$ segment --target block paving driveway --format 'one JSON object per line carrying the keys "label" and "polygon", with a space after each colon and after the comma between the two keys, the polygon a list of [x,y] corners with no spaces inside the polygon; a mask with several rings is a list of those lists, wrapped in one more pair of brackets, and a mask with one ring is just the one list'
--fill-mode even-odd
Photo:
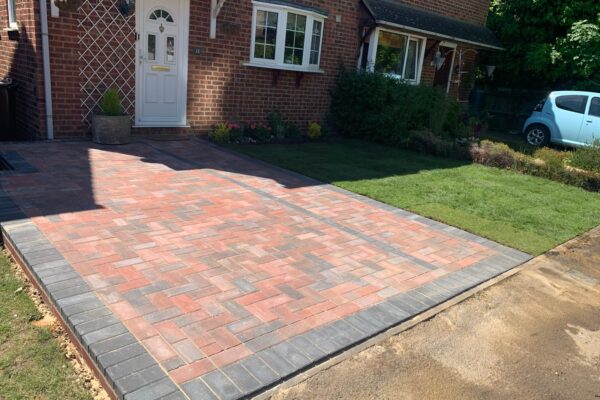
{"label": "block paving driveway", "polygon": [[0,146],[0,152],[17,170],[0,173],[0,217],[7,246],[23,260],[118,394],[128,399],[236,399],[259,393],[290,376],[410,318],[529,259],[527,255],[453,228],[218,148],[202,140],[177,141],[144,140],[122,147],[101,147],[85,142],[10,144]]}

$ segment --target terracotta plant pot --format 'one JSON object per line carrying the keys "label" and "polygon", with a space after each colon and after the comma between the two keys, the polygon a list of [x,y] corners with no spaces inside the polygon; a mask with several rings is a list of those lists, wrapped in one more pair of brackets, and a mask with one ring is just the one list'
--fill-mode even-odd
{"label": "terracotta plant pot", "polygon": [[93,115],[92,122],[92,138],[95,143],[111,145],[126,144],[131,142],[131,120],[128,115],[118,116]]}

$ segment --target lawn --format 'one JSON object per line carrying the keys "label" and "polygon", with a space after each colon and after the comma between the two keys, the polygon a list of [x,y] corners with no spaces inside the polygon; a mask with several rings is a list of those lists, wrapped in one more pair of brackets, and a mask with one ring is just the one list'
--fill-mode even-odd
{"label": "lawn", "polygon": [[59,400],[91,399],[91,395],[76,381],[77,377],[66,358],[59,350],[57,340],[48,327],[34,327],[31,322],[41,318],[39,311],[25,292],[20,290],[24,283],[15,276],[6,257],[0,252],[0,399],[55,399]]}
{"label": "lawn", "polygon": [[231,146],[237,151],[378,200],[455,226],[534,255],[540,254],[600,224],[600,195],[544,179],[493,168],[447,159],[428,156],[360,141],[340,141],[338,142],[288,145]]}

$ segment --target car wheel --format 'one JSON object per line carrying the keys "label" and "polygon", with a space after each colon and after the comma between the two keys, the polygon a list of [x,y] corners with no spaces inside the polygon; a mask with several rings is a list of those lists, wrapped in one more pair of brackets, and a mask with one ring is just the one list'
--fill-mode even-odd
{"label": "car wheel", "polygon": [[547,127],[540,125],[533,125],[527,129],[526,134],[526,140],[528,144],[533,146],[540,147],[546,146],[550,141],[550,132]]}

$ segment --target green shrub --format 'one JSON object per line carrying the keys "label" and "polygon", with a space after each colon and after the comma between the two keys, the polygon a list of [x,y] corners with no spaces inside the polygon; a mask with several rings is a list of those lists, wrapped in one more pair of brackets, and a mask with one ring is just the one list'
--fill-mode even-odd
{"label": "green shrub", "polygon": [[230,142],[233,143],[241,143],[243,142],[244,134],[244,128],[243,124],[231,123],[227,125],[230,129]]}
{"label": "green shrub", "polygon": [[569,152],[559,152],[549,149],[540,149],[532,156],[517,152],[511,149],[505,144],[485,140],[478,144],[473,144],[471,148],[471,157],[474,162],[492,167],[507,168],[530,175],[546,178],[566,184],[579,187],[591,191],[600,191],[600,174],[587,171],[583,171],[565,167],[564,160],[569,156]]}
{"label": "green shrub", "polygon": [[295,140],[299,140],[302,136],[300,129],[296,124],[292,122],[289,122],[285,124],[285,138],[288,139],[295,141]]}
{"label": "green shrub", "polygon": [[228,123],[219,123],[209,134],[209,139],[217,143],[222,144],[231,143],[231,132],[232,130]]}
{"label": "green shrub", "polygon": [[322,130],[321,125],[315,122],[310,122],[308,126],[308,134],[307,132],[308,137],[312,140],[316,140],[322,137]]}
{"label": "green shrub", "polygon": [[122,107],[120,102],[118,90],[115,88],[111,88],[105,92],[101,99],[100,104],[101,109],[103,114],[107,116],[118,116],[123,115]]}
{"label": "green shrub", "polygon": [[425,153],[437,156],[458,158],[459,159],[469,159],[469,153],[468,148],[457,143],[456,141],[440,137],[427,130],[422,131],[412,132],[406,147],[410,149],[421,153]]}
{"label": "green shrub", "polygon": [[546,164],[548,168],[559,170],[564,168],[566,159],[567,159],[571,156],[570,152],[561,151],[555,150],[547,147],[543,147],[545,148],[538,149],[534,152],[533,157],[539,159],[543,160]]}
{"label": "green shrub", "polygon": [[286,125],[281,114],[278,110],[274,110],[268,113],[267,120],[271,132],[275,137],[276,139],[281,140],[285,138],[286,132]]}
{"label": "green shrub", "polygon": [[573,153],[570,160],[570,163],[573,167],[585,170],[592,171],[600,173],[600,140],[596,140],[591,147],[585,147],[577,148]]}
{"label": "green shrub", "polygon": [[387,75],[358,71],[342,71],[338,81],[331,93],[331,118],[335,127],[342,135],[361,138],[377,142],[401,146],[409,141],[411,131],[430,131],[439,136],[446,137],[456,137],[464,133],[460,116],[461,110],[458,103],[448,98],[443,92],[428,86],[417,86],[408,84]]}
{"label": "green shrub", "polygon": [[273,141],[274,136],[273,136],[271,128],[261,124],[251,123],[245,128],[244,132],[245,136],[251,139],[250,142],[255,143],[269,143]]}
{"label": "green shrub", "polygon": [[512,168],[517,164],[518,158],[517,153],[514,151],[507,145],[503,143],[496,143],[488,140],[484,140],[479,144],[475,144],[471,146],[471,156],[473,161],[480,164],[500,168]]}

